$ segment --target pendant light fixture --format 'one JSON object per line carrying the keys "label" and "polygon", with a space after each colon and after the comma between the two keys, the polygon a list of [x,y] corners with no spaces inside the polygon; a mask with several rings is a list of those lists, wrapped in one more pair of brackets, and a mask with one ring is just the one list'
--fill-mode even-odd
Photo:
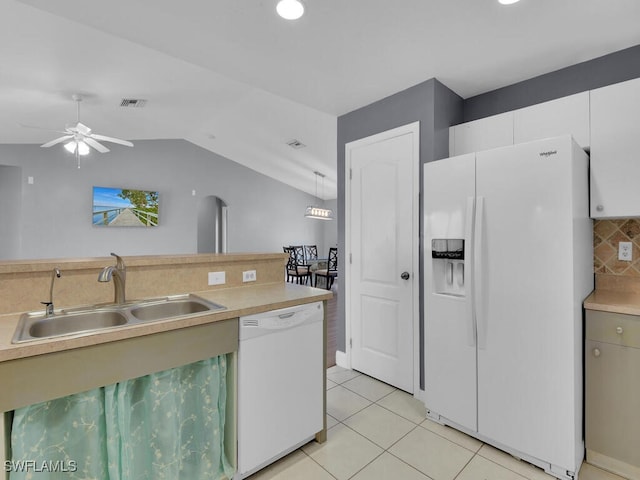
{"label": "pendant light fixture", "polygon": [[[334,214],[332,210],[321,207],[315,206],[307,206],[305,213],[305,217],[314,219],[327,220],[334,220]],[[322,178],[322,192],[324,196],[324,179],[325,175],[317,171],[313,171],[316,177],[316,198],[318,198],[318,177]]]}
{"label": "pendant light fixture", "polygon": [[305,10],[303,3],[299,0],[280,0],[277,5],[276,8],[277,13],[283,18],[289,20],[295,20],[300,18],[304,14]]}

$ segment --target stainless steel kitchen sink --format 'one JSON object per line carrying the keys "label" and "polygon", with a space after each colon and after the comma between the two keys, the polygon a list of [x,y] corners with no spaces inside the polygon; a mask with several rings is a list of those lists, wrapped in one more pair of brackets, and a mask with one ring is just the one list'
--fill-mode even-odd
{"label": "stainless steel kitchen sink", "polygon": [[98,310],[86,312],[57,315],[48,317],[32,319],[28,331],[29,336],[35,338],[42,338],[53,337],[83,332],[90,332],[116,326],[121,326],[126,324],[128,320],[125,314],[121,312],[112,310]]}
{"label": "stainless steel kitchen sink", "polygon": [[181,316],[224,309],[225,307],[194,296],[190,295],[185,297],[169,297],[165,300],[154,302],[141,304],[130,309],[131,315],[141,321],[150,321],[166,319]]}
{"label": "stainless steel kitchen sink", "polygon": [[112,328],[190,316],[198,316],[227,308],[194,295],[184,295],[172,296],[132,302],[120,305],[97,306],[75,309],[64,309],[47,316],[45,311],[26,313],[21,316],[11,343],[19,343],[36,340],[70,335],[79,336],[91,334]]}

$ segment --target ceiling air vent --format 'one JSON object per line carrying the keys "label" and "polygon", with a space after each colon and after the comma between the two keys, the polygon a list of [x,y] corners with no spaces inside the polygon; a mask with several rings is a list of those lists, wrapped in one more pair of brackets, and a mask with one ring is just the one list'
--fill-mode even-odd
{"label": "ceiling air vent", "polygon": [[296,139],[294,139],[288,142],[286,144],[292,148],[297,149],[305,148],[307,146],[304,144]]}
{"label": "ceiling air vent", "polygon": [[132,108],[141,108],[145,106],[147,101],[148,100],[142,99],[131,99],[123,98],[121,101],[120,105],[121,107]]}

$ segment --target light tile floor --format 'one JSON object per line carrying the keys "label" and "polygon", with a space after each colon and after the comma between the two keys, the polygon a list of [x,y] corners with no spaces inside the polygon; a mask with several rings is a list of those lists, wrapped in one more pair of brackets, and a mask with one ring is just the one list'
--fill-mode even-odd
{"label": "light tile floor", "polygon": [[[389,480],[554,480],[541,470],[462,433],[426,419],[424,406],[410,395],[360,373],[335,366],[327,370],[327,416],[328,438],[327,443],[319,444],[313,441],[249,478],[254,480]],[[584,463],[579,474],[579,480],[623,480],[619,477]]]}

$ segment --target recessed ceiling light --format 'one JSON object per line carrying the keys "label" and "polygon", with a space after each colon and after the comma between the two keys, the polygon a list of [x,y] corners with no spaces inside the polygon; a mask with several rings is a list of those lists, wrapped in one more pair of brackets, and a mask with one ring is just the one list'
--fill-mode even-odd
{"label": "recessed ceiling light", "polygon": [[498,0],[500,4],[507,5],[514,4],[521,0]]}
{"label": "recessed ceiling light", "polygon": [[289,20],[295,20],[299,18],[303,15],[305,11],[304,6],[300,0],[280,0],[277,5],[276,8],[277,13],[283,18]]}

